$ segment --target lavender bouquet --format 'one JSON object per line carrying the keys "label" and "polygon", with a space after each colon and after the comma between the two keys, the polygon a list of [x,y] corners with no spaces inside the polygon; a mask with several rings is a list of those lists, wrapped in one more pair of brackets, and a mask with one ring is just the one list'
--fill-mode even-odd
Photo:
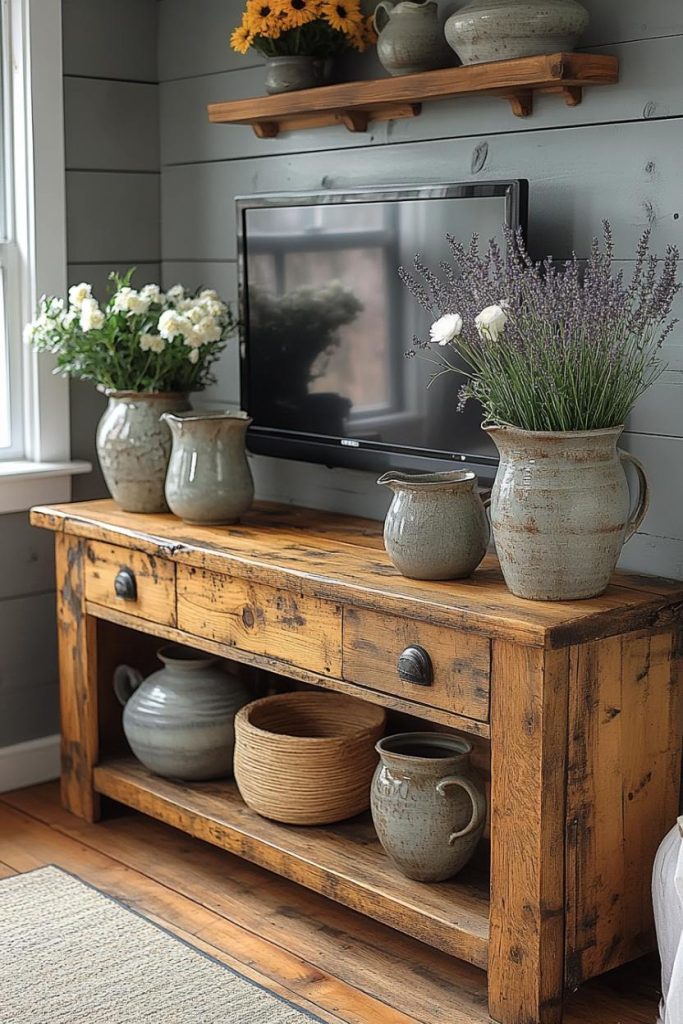
{"label": "lavender bouquet", "polygon": [[442,261],[439,276],[415,256],[415,276],[400,267],[399,274],[414,296],[434,319],[428,340],[415,338],[410,356],[427,351],[437,366],[429,384],[444,373],[464,371],[449,359],[450,348],[465,365],[465,381],[460,393],[460,408],[472,397],[480,401],[488,424],[511,425],[530,431],[581,431],[621,426],[637,400],[665,369],[660,349],[676,323],[671,317],[672,301],[681,287],[677,279],[678,250],[670,245],[661,263],[649,250],[650,233],[646,230],[638,244],[631,283],[624,282],[623,272],[614,273],[614,245],[609,223],[603,222],[603,244],[594,238],[587,262],[575,257],[566,263],[534,262],[529,256],[520,233],[506,230],[504,253],[494,240],[482,256],[476,234],[467,248],[451,236],[447,236],[453,263]]}

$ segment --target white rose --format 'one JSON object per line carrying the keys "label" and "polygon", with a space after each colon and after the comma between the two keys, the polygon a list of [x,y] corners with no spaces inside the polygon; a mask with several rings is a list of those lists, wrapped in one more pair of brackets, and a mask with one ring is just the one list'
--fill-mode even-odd
{"label": "white rose", "polygon": [[142,295],[135,290],[127,286],[125,286],[118,291],[114,297],[113,309],[117,312],[123,312],[135,314],[143,314],[147,312],[151,303],[151,299]]}
{"label": "white rose", "polygon": [[158,329],[160,335],[165,339],[170,340],[179,335],[181,335],[186,338],[193,333],[193,326],[187,317],[178,314],[174,309],[164,311],[159,318]]}
{"label": "white rose", "polygon": [[140,291],[139,295],[145,299],[149,299],[150,303],[158,304],[160,305],[164,302],[165,298],[158,285],[154,284],[146,284]]}
{"label": "white rose", "polygon": [[199,348],[192,348],[188,355],[188,359],[192,364],[196,364],[199,359]]}
{"label": "white rose", "polygon": [[81,307],[85,299],[90,298],[92,293],[92,286],[84,282],[69,288],[68,297],[71,304],[77,308]]}
{"label": "white rose", "polygon": [[96,300],[88,297],[84,299],[81,305],[80,320],[80,326],[82,331],[87,332],[94,329],[99,329],[103,326],[105,319],[104,313],[100,309]]}
{"label": "white rose", "polygon": [[185,291],[182,285],[177,284],[166,292],[166,296],[167,300],[175,305],[184,299],[185,295]]}
{"label": "white rose", "polygon": [[430,339],[432,343],[437,343],[442,346],[446,345],[461,333],[463,325],[462,317],[457,313],[444,315],[431,325],[430,332]]}
{"label": "white rose", "polygon": [[199,298],[203,300],[218,300],[219,298],[218,294],[215,290],[211,289],[205,289],[200,292]]}
{"label": "white rose", "polygon": [[139,344],[142,351],[151,351],[158,354],[164,350],[166,343],[164,339],[159,335],[147,333],[143,333],[140,335]]}
{"label": "white rose", "polygon": [[503,332],[508,319],[508,316],[501,305],[496,304],[485,308],[475,319],[475,324],[478,332],[481,338],[495,341]]}

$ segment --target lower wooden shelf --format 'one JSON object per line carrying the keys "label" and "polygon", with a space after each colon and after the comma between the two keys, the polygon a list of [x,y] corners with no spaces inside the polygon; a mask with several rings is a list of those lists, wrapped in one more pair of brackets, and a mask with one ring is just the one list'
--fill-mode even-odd
{"label": "lower wooden shelf", "polygon": [[482,856],[469,865],[454,881],[428,885],[408,880],[394,869],[378,842],[368,815],[332,826],[302,828],[280,825],[262,818],[244,805],[233,781],[185,785],[154,776],[132,758],[102,762],[95,770],[94,782],[97,792],[240,856],[472,964],[485,968],[488,960],[489,914],[488,852],[482,843]]}

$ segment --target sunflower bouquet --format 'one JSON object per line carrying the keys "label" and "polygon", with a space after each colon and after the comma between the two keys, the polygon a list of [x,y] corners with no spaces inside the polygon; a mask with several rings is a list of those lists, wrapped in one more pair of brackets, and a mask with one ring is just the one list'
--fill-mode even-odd
{"label": "sunflower bouquet", "polygon": [[361,52],[376,40],[371,20],[363,15],[358,0],[248,0],[241,23],[232,33],[230,44],[236,52],[245,54],[251,46],[267,58],[285,56],[308,56],[321,60],[330,58],[351,47]]}

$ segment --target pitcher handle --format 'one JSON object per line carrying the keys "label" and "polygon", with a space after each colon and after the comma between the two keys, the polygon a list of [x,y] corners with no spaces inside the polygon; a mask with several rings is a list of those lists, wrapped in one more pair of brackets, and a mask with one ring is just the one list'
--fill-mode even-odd
{"label": "pitcher handle", "polygon": [[[378,36],[390,19],[391,13],[397,0],[382,0],[376,7],[373,16],[373,25]],[[379,17],[381,12],[382,18]]]}
{"label": "pitcher handle", "polygon": [[142,673],[137,669],[127,665],[121,664],[115,668],[113,679],[113,689],[120,703],[124,706],[143,681]]}
{"label": "pitcher handle", "polygon": [[650,491],[645,470],[641,462],[630,453],[619,449],[619,456],[622,462],[631,464],[637,473],[639,488],[638,500],[635,507],[629,516],[626,526],[626,534],[623,542],[628,541],[638,529],[647,511],[649,504]]}
{"label": "pitcher handle", "polygon": [[449,845],[453,845],[456,840],[477,830],[485,822],[487,807],[486,797],[479,788],[466,777],[454,775],[446,777],[438,782],[436,786],[437,792],[444,797],[447,786],[455,785],[461,787],[469,795],[473,808],[472,815],[467,825],[461,830],[452,833],[449,838]]}

